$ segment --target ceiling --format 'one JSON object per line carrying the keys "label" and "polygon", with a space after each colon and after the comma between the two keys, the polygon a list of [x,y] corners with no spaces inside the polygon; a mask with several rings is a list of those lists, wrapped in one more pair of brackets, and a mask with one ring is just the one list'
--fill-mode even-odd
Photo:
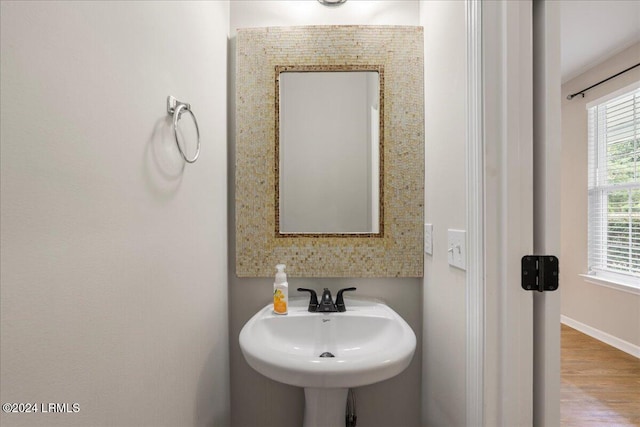
{"label": "ceiling", "polygon": [[637,42],[640,42],[640,1],[634,0],[561,0],[561,59],[562,79],[563,83],[575,77]]}

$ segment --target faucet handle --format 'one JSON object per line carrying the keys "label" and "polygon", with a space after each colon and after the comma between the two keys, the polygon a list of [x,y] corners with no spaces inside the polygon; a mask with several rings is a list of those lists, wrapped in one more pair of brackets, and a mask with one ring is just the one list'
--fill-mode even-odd
{"label": "faucet handle", "polygon": [[358,288],[352,287],[348,287],[350,288],[345,288],[338,291],[336,299],[336,306],[339,312],[345,312],[346,308],[344,303],[343,294],[346,291],[354,291]]}
{"label": "faucet handle", "polygon": [[309,292],[310,294],[310,300],[308,308],[309,313],[310,312],[316,312],[319,304],[318,301],[316,292],[312,289],[302,288],[297,288],[298,291],[303,292],[301,291]]}

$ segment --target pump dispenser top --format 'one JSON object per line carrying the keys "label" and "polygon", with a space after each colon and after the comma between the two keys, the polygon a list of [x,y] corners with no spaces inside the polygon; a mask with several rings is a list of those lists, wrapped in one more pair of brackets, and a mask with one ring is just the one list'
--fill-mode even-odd
{"label": "pump dispenser top", "polygon": [[276,267],[277,272],[275,276],[275,284],[279,284],[287,282],[287,276],[284,270],[287,266],[284,264],[277,264]]}

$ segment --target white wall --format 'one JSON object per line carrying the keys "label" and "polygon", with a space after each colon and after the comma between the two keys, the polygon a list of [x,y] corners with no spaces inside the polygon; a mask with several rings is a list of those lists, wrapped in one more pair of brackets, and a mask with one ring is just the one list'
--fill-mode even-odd
{"label": "white wall", "polygon": [[562,148],[561,265],[560,273],[561,309],[562,315],[620,339],[636,346],[640,346],[640,296],[586,282],[579,274],[587,273],[587,117],[586,104],[626,86],[640,79],[640,69],[635,69],[587,92],[584,98],[579,96],[567,101],[566,97],[637,63],[640,56],[640,42],[564,84],[562,88]]}
{"label": "white wall", "polygon": [[[93,426],[223,426],[229,423],[226,202],[227,198],[226,129],[228,2],[1,2],[1,237],[1,402],[79,403],[78,414],[1,414],[2,426],[36,425]],[[203,151],[197,163],[185,167],[176,150],[165,105],[169,93],[191,103],[200,124]]]}
{"label": "white wall", "polygon": [[466,229],[465,119],[467,74],[466,65],[465,2],[439,1],[420,1],[420,23],[425,30],[425,222],[433,224],[433,255],[426,255],[423,298],[422,411],[422,425],[435,426],[464,426],[466,421],[466,308],[465,272],[449,266],[447,258],[448,241],[447,228]]}
{"label": "white wall", "polygon": [[[238,335],[245,322],[258,310],[269,302],[272,294],[273,277],[266,278],[238,279],[235,275],[235,244],[234,203],[229,203],[229,226],[229,269],[231,376],[232,425],[236,427],[274,426],[297,427],[302,424],[304,397],[302,389],[278,383],[260,375],[248,366],[241,353],[238,343]],[[357,389],[358,424],[367,427],[420,426],[422,306],[422,279],[304,279],[289,277],[289,287],[330,288],[334,294],[340,287],[357,286],[357,294],[383,299],[407,321],[418,337],[417,351],[408,369],[393,379]],[[350,1],[338,7],[325,7],[315,1],[235,1],[231,1],[231,28],[232,36],[237,28],[249,27],[340,24],[383,25],[419,25],[419,1]],[[234,77],[234,49],[231,48],[230,93],[235,93]],[[229,200],[234,200],[234,170],[230,169]],[[230,136],[230,165],[235,165],[233,131]],[[234,100],[230,98],[231,130],[235,125],[233,119],[235,108]],[[296,295],[297,291],[291,290],[290,295]],[[232,47],[236,40],[232,37]]]}

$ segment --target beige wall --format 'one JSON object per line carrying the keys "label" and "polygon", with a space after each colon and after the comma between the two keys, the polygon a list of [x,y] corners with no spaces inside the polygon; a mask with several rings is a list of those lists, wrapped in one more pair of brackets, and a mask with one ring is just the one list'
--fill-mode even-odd
{"label": "beige wall", "polygon": [[433,255],[426,255],[423,300],[423,324],[422,425],[447,427],[464,426],[466,422],[466,302],[465,272],[449,266],[447,258],[448,238],[447,229],[466,229],[465,119],[466,115],[466,31],[464,2],[445,1],[421,1],[420,22],[425,28],[425,204],[425,221],[433,224]]}
{"label": "beige wall", "polygon": [[565,316],[640,347],[640,296],[625,292],[589,283],[579,276],[587,271],[587,117],[586,104],[632,83],[640,79],[640,69],[635,69],[587,92],[586,96],[567,100],[565,96],[583,89],[628,67],[637,63],[640,56],[640,42],[588,71],[562,85],[562,161],[561,254],[560,288],[561,292],[561,313]]}
{"label": "beige wall", "polygon": [[[227,279],[226,55],[229,18],[229,2],[2,2],[0,19],[1,173],[1,402],[79,403],[79,414],[1,414],[1,426],[228,426],[229,414]],[[202,133],[202,153],[197,163],[185,167],[176,150],[164,102],[169,94],[192,103]]]}
{"label": "beige wall", "polygon": [[[235,245],[234,202],[229,203],[229,270],[232,426],[237,427],[274,426],[297,427],[302,424],[304,397],[302,389],[286,385],[267,379],[250,368],[241,353],[238,342],[238,335],[244,323],[270,300],[273,289],[273,277],[240,279],[235,276]],[[358,425],[370,427],[420,426],[422,306],[422,279],[304,279],[289,277],[290,295],[297,295],[296,287],[330,288],[334,294],[340,288],[355,285],[358,289],[356,294],[383,299],[405,319],[413,329],[418,339],[416,354],[407,370],[393,379],[357,389]],[[314,1],[285,2],[279,1],[231,1],[231,25],[232,37],[236,28],[270,26],[341,24],[402,25],[419,25],[418,18],[419,10],[417,1],[355,1],[333,8],[323,6]],[[231,40],[230,94],[236,93],[233,78],[235,72],[233,62],[235,37]],[[230,166],[235,164],[233,133],[230,133]],[[230,201],[234,200],[233,180],[235,172],[231,166],[229,191]],[[230,97],[231,129],[235,129],[233,97]]]}

